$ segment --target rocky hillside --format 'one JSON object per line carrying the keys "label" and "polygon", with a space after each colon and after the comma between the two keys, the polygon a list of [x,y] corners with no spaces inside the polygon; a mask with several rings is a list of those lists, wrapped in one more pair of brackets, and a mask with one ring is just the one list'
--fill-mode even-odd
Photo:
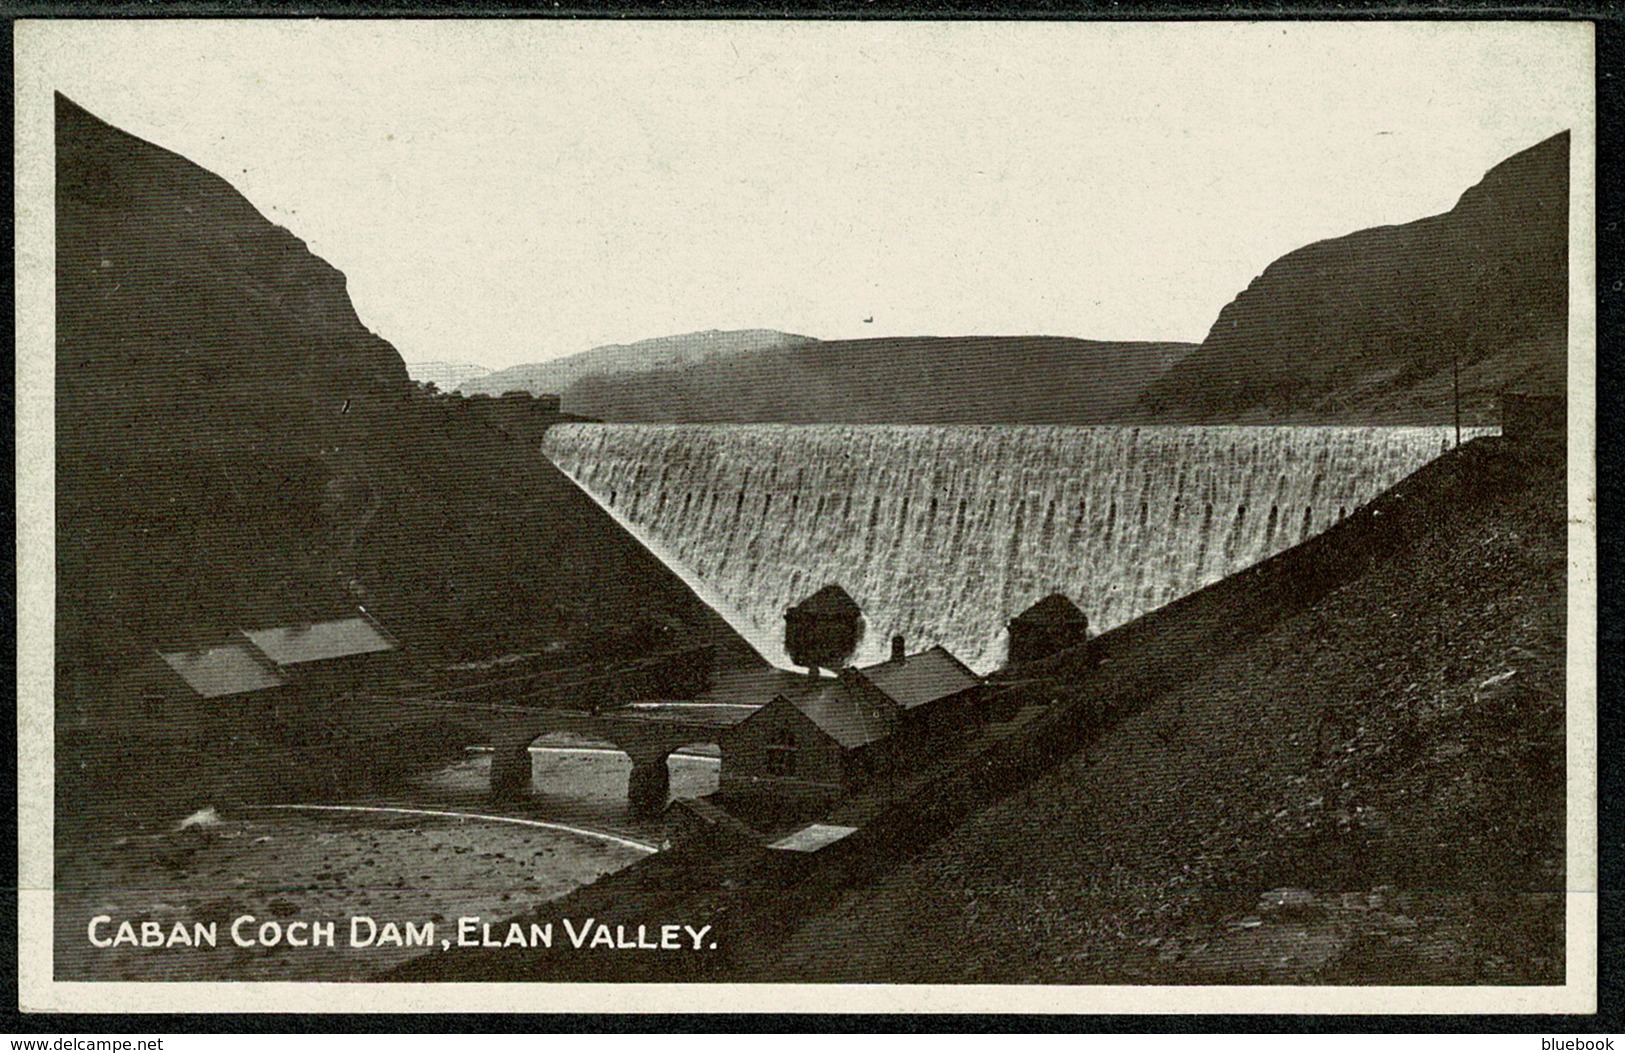
{"label": "rocky hillside", "polygon": [[728,358],[817,342],[811,338],[770,330],[714,330],[648,339],[625,345],[608,345],[547,362],[521,365],[463,381],[459,389],[465,394],[500,394],[521,389],[536,394],[560,394],[584,378],[681,369],[713,359]]}
{"label": "rocky hillside", "polygon": [[632,617],[649,612],[741,652],[745,645],[676,578],[526,444],[498,432],[453,399],[432,399],[411,384],[398,353],[356,319],[342,275],[260,214],[224,180],[177,155],[115,129],[59,95],[57,103],[57,529],[59,658],[69,680],[110,675],[156,646],[200,638],[239,625],[312,619],[365,604],[411,648],[474,655],[545,642],[596,648]]}
{"label": "rocky hillside", "polygon": [[1448,212],[1402,225],[1368,229],[1301,248],[1274,262],[1222,311],[1201,346],[1143,393],[1135,417],[1173,422],[1448,423],[1452,415],[1452,355],[1460,357],[1465,421],[1496,423],[1493,394],[1505,384],[1562,388],[1566,363],[1569,134],[1564,131],[1498,164]]}
{"label": "rocky hillside", "polygon": [[1111,343],[1043,336],[968,336],[815,341],[716,356],[668,368],[582,376],[562,389],[564,410],[613,422],[846,423],[1016,423],[1095,424],[1111,422],[1172,364],[1191,350],[1191,345],[1164,343]]}
{"label": "rocky hillside", "polygon": [[[97,449],[110,439],[116,446],[251,448],[289,430],[330,438],[343,431],[347,405],[387,398],[405,385],[406,371],[392,346],[362,326],[348,299],[343,275],[314,255],[290,232],[269,222],[224,180],[170,153],[104,124],[70,101],[57,96],[57,379],[59,442],[66,450]],[[159,419],[178,428],[154,428]]]}

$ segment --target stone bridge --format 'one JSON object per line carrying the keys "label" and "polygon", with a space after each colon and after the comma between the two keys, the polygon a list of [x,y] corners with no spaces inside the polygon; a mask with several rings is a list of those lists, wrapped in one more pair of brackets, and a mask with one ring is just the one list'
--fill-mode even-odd
{"label": "stone bridge", "polygon": [[687,744],[719,742],[722,731],[750,715],[750,708],[688,704],[666,708],[620,706],[595,712],[561,708],[374,696],[368,700],[376,710],[371,716],[387,719],[393,710],[397,727],[409,723],[442,722],[481,729],[493,747],[490,790],[493,797],[512,798],[527,793],[532,777],[529,745],[542,735],[563,731],[609,742],[631,759],[633,765],[628,788],[628,800],[636,811],[649,815],[663,808],[669,791],[668,755]]}

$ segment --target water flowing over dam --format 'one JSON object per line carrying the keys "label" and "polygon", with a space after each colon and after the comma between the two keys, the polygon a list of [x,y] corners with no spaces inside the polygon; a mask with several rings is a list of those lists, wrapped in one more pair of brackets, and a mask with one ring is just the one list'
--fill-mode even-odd
{"label": "water flowing over dam", "polygon": [[1315,535],[1450,447],[1451,429],[1418,427],[1139,427],[782,425],[571,425],[550,428],[543,445],[546,455],[681,574],[775,664],[789,666],[783,645],[783,610],[827,583],[838,583],[859,602],[868,623],[857,661],[885,659],[892,634],[903,634],[911,650],[941,643],[981,673],[1003,663],[1007,620],[1050,592],[1063,591],[1085,611],[1095,632],[1112,628]]}

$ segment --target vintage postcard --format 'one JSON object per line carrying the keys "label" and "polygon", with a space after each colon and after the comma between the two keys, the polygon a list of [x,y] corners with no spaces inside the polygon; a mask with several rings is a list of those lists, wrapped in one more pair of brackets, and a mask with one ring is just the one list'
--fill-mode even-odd
{"label": "vintage postcard", "polygon": [[16,25],[21,1008],[26,1011],[727,1010],[1070,1012],[1591,1012],[1596,1004],[1593,27],[1584,23],[1101,23],[37,20]]}

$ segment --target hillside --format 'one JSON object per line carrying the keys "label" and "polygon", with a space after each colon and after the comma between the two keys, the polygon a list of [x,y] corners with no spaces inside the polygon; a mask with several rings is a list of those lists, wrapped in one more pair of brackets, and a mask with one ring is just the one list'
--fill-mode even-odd
{"label": "hillside", "polygon": [[672,368],[583,376],[561,390],[566,411],[613,422],[1101,424],[1127,409],[1154,379],[1190,350],[1190,345],[1162,343],[1109,343],[1045,336],[968,336],[819,341],[720,355]]}
{"label": "hillside", "polygon": [[[291,431],[328,439],[346,430],[344,405],[387,398],[405,384],[406,372],[393,347],[363,327],[349,303],[344,277],[285,229],[269,222],[224,180],[174,155],[112,128],[59,95],[57,99],[57,243],[56,280],[58,439],[66,450],[94,449],[111,437],[118,446],[250,448]],[[154,428],[160,418],[178,429]]]}
{"label": "hillside", "polygon": [[462,381],[459,390],[465,394],[499,394],[520,389],[535,394],[560,394],[585,377],[680,369],[715,358],[725,358],[816,342],[811,338],[769,330],[707,331],[648,339],[625,345],[608,345],[547,362],[520,365]]}
{"label": "hillside", "polygon": [[478,655],[540,644],[597,650],[633,617],[663,614],[689,636],[711,638],[741,656],[749,650],[715,614],[532,448],[486,425],[459,400],[429,398],[411,384],[397,351],[357,320],[341,274],[261,215],[225,181],[181,157],[113,128],[57,96],[57,553],[59,665],[68,688],[82,691],[160,645],[197,640],[236,626],[312,619],[365,604],[416,654]]}
{"label": "hillside", "polygon": [[1496,422],[1493,394],[1506,384],[1562,388],[1566,366],[1569,135],[1564,131],[1493,167],[1449,212],[1402,225],[1367,229],[1297,249],[1271,264],[1220,314],[1200,347],[1146,390],[1134,415],[1138,419],[1188,423],[1448,423],[1452,416],[1452,353],[1461,358],[1464,422]]}

